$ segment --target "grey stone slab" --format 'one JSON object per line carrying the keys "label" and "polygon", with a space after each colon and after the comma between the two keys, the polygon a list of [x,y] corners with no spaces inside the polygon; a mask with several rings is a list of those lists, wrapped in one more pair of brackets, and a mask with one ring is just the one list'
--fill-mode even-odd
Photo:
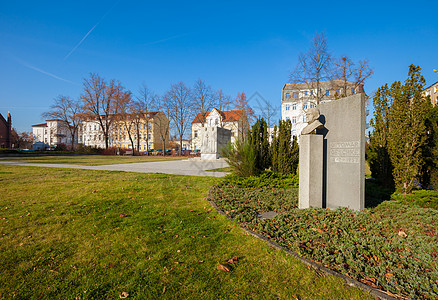
{"label": "grey stone slab", "polygon": [[263,219],[270,219],[275,217],[278,213],[274,212],[275,211],[272,211],[268,212],[263,212],[258,214],[257,217],[257,218],[262,220]]}
{"label": "grey stone slab", "polygon": [[361,94],[356,95],[332,101],[327,103],[323,103],[318,106],[321,114],[320,120],[324,125],[325,128],[316,131],[324,136],[324,165],[323,188],[323,206],[329,208],[345,207],[356,210],[364,209],[365,190],[365,95]]}
{"label": "grey stone slab", "polygon": [[205,127],[201,128],[199,133],[202,142],[201,145],[201,159],[206,160],[212,160],[220,158],[220,154],[221,148],[225,147],[227,143],[231,140],[231,130],[215,126],[216,127]]}
{"label": "grey stone slab", "polygon": [[323,207],[323,136],[311,134],[309,135],[302,135],[300,138],[299,167],[299,208],[303,209],[311,207]]}

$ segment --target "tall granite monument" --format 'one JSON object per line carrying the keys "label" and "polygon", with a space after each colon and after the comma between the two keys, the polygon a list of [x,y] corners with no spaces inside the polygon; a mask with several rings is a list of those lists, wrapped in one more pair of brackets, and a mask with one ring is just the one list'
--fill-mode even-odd
{"label": "tall granite monument", "polygon": [[221,148],[226,146],[231,139],[231,130],[219,127],[203,127],[200,131],[200,135],[202,143],[201,144],[201,160],[214,160],[220,158],[220,152]]}
{"label": "tall granite monument", "polygon": [[304,129],[303,134],[300,138],[300,160],[299,173],[300,181],[299,208],[316,207],[332,208],[345,207],[356,210],[364,209],[365,195],[365,180],[364,176],[365,168],[365,95],[359,94],[318,105],[320,116],[316,119],[318,127],[309,120],[308,130]]}

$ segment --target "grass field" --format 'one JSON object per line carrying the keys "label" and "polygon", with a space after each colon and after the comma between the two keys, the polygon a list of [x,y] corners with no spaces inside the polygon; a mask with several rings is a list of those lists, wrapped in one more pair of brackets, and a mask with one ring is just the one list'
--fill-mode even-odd
{"label": "grass field", "polygon": [[27,157],[6,157],[1,159],[0,161],[27,162],[25,163],[41,163],[64,164],[86,165],[89,166],[101,165],[120,164],[128,163],[147,162],[151,162],[169,160],[176,160],[187,159],[179,157],[145,156],[114,156],[92,155],[81,155],[79,156],[49,156]]}
{"label": "grass field", "polygon": [[[205,198],[210,187],[217,179],[202,177],[174,176],[168,175],[9,166],[3,165],[0,170],[0,299],[115,299],[128,294],[131,299],[189,299],[273,299],[366,299],[372,297],[357,289],[349,287],[340,279],[319,274],[284,252],[276,250],[242,231],[237,225],[212,209]],[[231,272],[217,271],[217,265],[235,256],[239,259],[236,264],[230,264]]]}

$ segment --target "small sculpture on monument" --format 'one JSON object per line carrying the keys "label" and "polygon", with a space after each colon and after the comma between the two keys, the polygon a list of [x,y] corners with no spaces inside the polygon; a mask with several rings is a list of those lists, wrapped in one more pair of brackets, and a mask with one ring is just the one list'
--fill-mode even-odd
{"label": "small sculpture on monument", "polygon": [[306,111],[306,119],[308,123],[308,125],[302,130],[301,135],[305,135],[314,133],[316,129],[320,129],[324,127],[324,125],[319,121],[320,113],[319,109],[317,108],[311,108]]}

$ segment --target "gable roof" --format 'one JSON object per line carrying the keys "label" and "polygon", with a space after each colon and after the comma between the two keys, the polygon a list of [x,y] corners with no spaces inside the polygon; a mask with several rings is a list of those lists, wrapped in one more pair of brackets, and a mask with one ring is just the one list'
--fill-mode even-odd
{"label": "gable roof", "polygon": [[205,123],[207,118],[213,110],[215,110],[220,114],[222,118],[222,122],[232,122],[240,120],[244,114],[244,110],[237,110],[221,111],[215,108],[210,112],[200,113],[199,112],[192,122],[192,124],[197,123]]}
{"label": "gable roof", "polygon": [[47,123],[44,123],[40,124],[32,125],[32,127],[47,127]]}

